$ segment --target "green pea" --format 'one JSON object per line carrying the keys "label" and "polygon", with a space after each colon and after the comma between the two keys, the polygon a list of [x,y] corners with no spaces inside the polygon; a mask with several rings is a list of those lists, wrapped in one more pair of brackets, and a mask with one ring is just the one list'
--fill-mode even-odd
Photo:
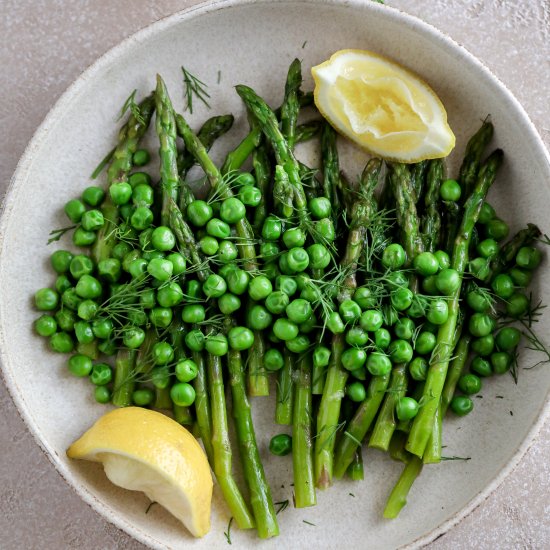
{"label": "green pea", "polygon": [[333,222],[330,218],[324,218],[315,222],[314,227],[314,231],[316,235],[316,238],[324,244],[332,243],[336,239],[336,234]]}
{"label": "green pea", "polygon": [[129,183],[125,182],[113,183],[109,188],[109,192],[111,199],[114,204],[119,206],[127,203],[131,200],[132,194],[132,187]]}
{"label": "green pea", "polygon": [[389,304],[384,304],[382,307],[383,320],[384,324],[390,327],[394,325],[397,321],[399,317],[398,311],[394,307]]}
{"label": "green pea", "polygon": [[466,395],[471,395],[481,392],[482,383],[480,378],[474,374],[464,374],[459,378],[458,385],[459,389]]}
{"label": "green pea", "polygon": [[292,277],[285,275],[278,275],[275,280],[275,288],[280,291],[284,293],[288,296],[292,296],[297,292],[298,286],[296,279]]}
{"label": "green pea", "polygon": [[249,172],[241,172],[235,179],[235,185],[240,186],[252,185],[252,186],[256,184],[256,181],[254,176]]}
{"label": "green pea", "polygon": [[113,355],[117,352],[117,346],[115,341],[110,339],[108,340],[104,340],[99,342],[98,346],[98,350],[106,355],[112,356]]}
{"label": "green pea", "polygon": [[132,248],[130,244],[126,242],[119,242],[114,245],[112,252],[112,257],[120,261],[122,261],[127,254],[131,252]]}
{"label": "green pea", "polygon": [[235,312],[239,310],[241,306],[241,301],[239,297],[233,294],[229,293],[224,293],[218,300],[218,307],[221,313],[225,315],[230,315]]}
{"label": "green pea", "polygon": [[198,243],[199,247],[203,253],[207,256],[215,256],[219,249],[219,244],[217,240],[213,237],[209,236],[204,236],[206,237],[201,238]]}
{"label": "green pea", "polygon": [[103,291],[101,284],[96,278],[90,275],[83,275],[78,281],[75,288],[78,296],[84,299],[92,299],[100,297]]}
{"label": "green pea", "polygon": [[82,299],[77,295],[74,287],[71,287],[63,292],[61,299],[63,306],[71,310],[77,310],[82,301]]}
{"label": "green pea", "polygon": [[509,234],[509,226],[502,220],[498,218],[494,218],[488,222],[485,226],[485,232],[487,237],[499,241],[503,240],[507,238]]}
{"label": "green pea", "polygon": [[425,276],[435,275],[439,270],[439,263],[436,257],[433,253],[429,252],[423,252],[414,257],[413,265],[416,271],[422,276],[427,277]]}
{"label": "green pea", "polygon": [[265,306],[270,313],[275,314],[279,314],[283,313],[290,302],[290,299],[288,295],[282,291],[274,291],[266,298],[265,302]]}
{"label": "green pea", "polygon": [[36,308],[43,311],[50,311],[54,310],[58,307],[59,301],[59,294],[55,290],[48,288],[44,288],[37,291],[34,296],[35,304]]}
{"label": "green pea", "polygon": [[339,334],[344,333],[345,329],[345,325],[339,313],[334,311],[329,314],[329,315],[326,321],[326,326],[332,334]]}
{"label": "green pea", "polygon": [[455,202],[459,200],[461,196],[461,186],[456,180],[452,179],[448,179],[443,181],[440,187],[440,196],[442,200],[447,201],[451,201]]}
{"label": "green pea", "polygon": [[281,221],[277,218],[273,216],[268,216],[265,220],[263,224],[261,233],[263,238],[267,241],[275,241],[279,239],[282,233],[282,225]]}
{"label": "green pea", "polygon": [[362,313],[360,306],[354,301],[350,299],[347,299],[342,301],[339,307],[339,312],[342,319],[346,324],[352,323],[356,321],[361,317]]}
{"label": "green pea", "polygon": [[491,363],[487,360],[480,356],[476,356],[472,361],[470,368],[473,372],[480,376],[485,377],[490,377],[493,373]]}
{"label": "green pea", "polygon": [[414,348],[417,353],[421,355],[426,355],[432,352],[436,345],[437,339],[436,335],[431,332],[426,331],[422,331],[418,336],[415,341]]}
{"label": "green pea", "polygon": [[297,324],[296,324],[288,319],[282,318],[278,318],[275,322],[273,326],[273,331],[276,337],[282,341],[286,341],[291,340],[297,336],[299,331]]}
{"label": "green pea", "polygon": [[265,306],[258,304],[254,304],[247,313],[248,326],[254,330],[264,330],[268,328],[271,324],[272,320],[272,316]]}
{"label": "green pea", "polygon": [[476,338],[472,341],[471,346],[473,352],[483,357],[488,356],[493,352],[495,344],[493,334],[489,334],[480,338]]}
{"label": "green pea", "polygon": [[297,247],[303,247],[306,241],[306,235],[301,228],[295,227],[297,228],[291,228],[287,230],[283,233],[282,238],[283,242],[288,249],[291,249]]}
{"label": "green pea", "polygon": [[228,240],[224,240],[219,243],[219,247],[217,255],[218,260],[223,264],[227,264],[237,259],[238,255],[238,249],[236,245],[232,242]]}
{"label": "green pea", "polygon": [[74,245],[80,247],[84,247],[91,246],[96,240],[97,236],[95,231],[88,231],[81,227],[79,227],[74,231],[72,240]]}
{"label": "green pea", "polygon": [[148,151],[145,149],[139,149],[134,152],[134,153],[132,157],[133,164],[140,167],[145,165],[149,163],[150,159],[150,155]]}
{"label": "green pea", "polygon": [[105,386],[96,386],[94,389],[94,397],[97,402],[101,404],[106,404],[110,402],[111,398],[111,393],[109,389]]}
{"label": "green pea", "polygon": [[442,250],[437,250],[434,254],[439,264],[439,268],[441,269],[445,269],[450,267],[451,265],[451,261],[450,257],[448,253]]}
{"label": "green pea", "polygon": [[408,341],[398,339],[391,342],[388,348],[388,353],[392,362],[395,364],[404,363],[410,362],[413,356],[413,349],[411,345]]}
{"label": "green pea", "polygon": [[178,362],[175,367],[175,373],[176,377],[179,382],[189,382],[193,380],[197,377],[198,373],[198,366],[193,360],[189,359],[185,359]]}
{"label": "green pea", "polygon": [[448,305],[446,300],[439,299],[435,299],[430,302],[429,309],[427,313],[427,319],[432,323],[439,326],[443,324],[447,321],[449,313],[448,310]]}
{"label": "green pea", "polygon": [[62,308],[56,312],[55,317],[56,322],[59,328],[60,329],[65,332],[73,332],[76,319],[75,313],[71,310],[66,308]]}
{"label": "green pea", "polygon": [[64,275],[59,275],[56,280],[55,287],[58,293],[61,295],[68,289],[72,287],[72,283],[68,276]]}
{"label": "green pea", "polygon": [[[392,368],[392,363],[390,357],[383,353],[378,352],[374,352],[369,354],[366,360],[366,369],[374,376],[383,376],[389,374]],[[391,349],[391,343],[390,346]]]}
{"label": "green pea", "polygon": [[289,268],[294,272],[301,272],[305,270],[309,265],[310,260],[307,251],[300,247],[295,247],[288,251],[287,256],[287,260]]}
{"label": "green pea", "polygon": [[405,250],[399,243],[394,243],[387,246],[384,250],[382,256],[382,263],[384,267],[394,270],[398,269],[404,265],[407,259]]}
{"label": "green pea", "polygon": [[331,351],[330,349],[322,345],[318,345],[314,348],[313,355],[313,364],[315,368],[323,368],[328,366],[330,361]]}
{"label": "green pea", "polygon": [[346,370],[353,371],[362,367],[365,363],[367,359],[367,354],[363,349],[357,348],[349,348],[342,353],[341,359],[342,365]]}
{"label": "green pea", "polygon": [[512,364],[512,357],[509,353],[504,351],[495,352],[490,355],[490,360],[493,370],[497,374],[503,374],[507,372],[510,368]]}
{"label": "green pea", "polygon": [[93,321],[92,326],[92,330],[95,337],[102,339],[109,339],[114,329],[113,322],[108,318],[98,318]]}
{"label": "green pea", "polygon": [[495,322],[491,316],[487,314],[481,313],[474,313],[470,318],[468,326],[470,334],[476,337],[481,337],[489,335],[494,329]]}
{"label": "green pea", "polygon": [[213,212],[212,208],[209,204],[204,201],[200,200],[196,200],[187,206],[187,215],[189,220],[194,226],[199,227],[204,227],[213,216]]}
{"label": "green pea", "polygon": [[284,365],[284,359],[282,354],[278,349],[272,348],[267,351],[264,356],[263,362],[264,366],[268,371],[272,372],[280,370]]}
{"label": "green pea", "polygon": [[516,267],[509,269],[508,275],[512,278],[514,284],[518,287],[524,288],[530,285],[532,277],[532,272]]}
{"label": "green pea", "polygon": [[285,342],[286,348],[290,351],[297,354],[303,353],[310,347],[311,343],[307,335],[303,334],[299,334],[296,338],[289,340]]}
{"label": "green pea", "polygon": [[56,333],[57,327],[57,323],[55,318],[50,315],[44,314],[36,320],[34,325],[36,331],[40,336],[47,337],[51,336]]}
{"label": "green pea", "polygon": [[148,322],[148,316],[145,311],[137,310],[132,310],[128,312],[128,320],[132,325],[141,327],[145,326]]}
{"label": "green pea", "polygon": [[474,406],[473,401],[469,398],[465,396],[456,396],[451,399],[450,406],[451,410],[458,416],[464,416],[468,414],[472,411]]}
{"label": "green pea", "polygon": [[353,300],[358,303],[362,310],[365,310],[374,308],[378,305],[378,301],[372,292],[370,288],[363,286],[356,289],[353,295]]}
{"label": "green pea", "polygon": [[83,215],[86,211],[86,208],[83,202],[77,199],[74,199],[67,202],[64,207],[64,211],[67,216],[71,222],[75,223],[79,223]]}
{"label": "green pea", "polygon": [[391,336],[388,330],[384,328],[380,328],[374,332],[374,339],[376,347],[381,350],[385,350],[389,347],[391,340]]}
{"label": "green pea", "polygon": [[151,238],[151,243],[155,250],[165,252],[170,250],[174,247],[176,243],[176,239],[174,234],[170,228],[165,226],[159,226],[152,231]]}
{"label": "green pea", "polygon": [[356,346],[358,347],[366,345],[369,339],[368,333],[360,326],[356,326],[347,330],[345,337],[346,342],[351,346]]}
{"label": "green pea", "polygon": [[309,265],[314,269],[325,269],[330,263],[332,258],[330,253],[328,249],[323,244],[317,243],[312,245],[307,248],[307,252],[309,259]]}
{"label": "green pea", "polygon": [[276,259],[280,252],[280,249],[277,243],[269,241],[261,244],[260,249],[260,255],[266,262],[271,261]]}
{"label": "green pea", "polygon": [[346,394],[352,402],[363,402],[366,398],[366,391],[364,385],[360,382],[353,382],[346,387]]}
{"label": "green pea", "polygon": [[153,213],[148,206],[138,206],[131,215],[130,220],[131,226],[135,229],[141,231],[148,229],[152,225],[154,217]]}
{"label": "green pea", "polygon": [[[134,212],[134,207],[130,202],[119,207],[119,212],[120,216],[124,221],[126,225],[127,226],[122,226],[126,229],[131,217]],[[135,229],[133,228],[130,223],[130,227],[133,231]]]}
{"label": "green pea", "polygon": [[80,354],[76,354],[70,357],[68,364],[69,370],[74,376],[80,377],[84,377],[89,375],[92,370],[92,360],[88,357],[84,355]]}
{"label": "green pea", "polygon": [[407,314],[410,318],[415,319],[419,319],[425,317],[428,307],[428,298],[414,294],[411,306],[407,309]]}
{"label": "green pea", "polygon": [[418,414],[420,407],[419,403],[415,399],[411,397],[402,397],[397,400],[396,406],[396,412],[397,418],[401,421],[406,421],[411,420]]}
{"label": "green pea", "polygon": [[239,199],[244,205],[254,207],[258,206],[261,202],[262,198],[262,194],[260,190],[256,187],[252,185],[243,185],[239,191],[238,195]]}
{"label": "green pea", "polygon": [[480,210],[478,218],[478,223],[485,225],[495,218],[496,213],[493,207],[488,203],[484,202]]}
{"label": "green pea", "polygon": [[226,355],[229,349],[229,345],[226,338],[223,334],[219,333],[220,334],[212,334],[207,337],[204,342],[204,346],[207,352],[218,357],[223,357],[221,356]]}
{"label": "green pea", "polygon": [[122,274],[122,267],[121,263],[118,259],[114,258],[109,258],[99,262],[97,271],[99,276],[103,279],[111,283],[117,282]]}
{"label": "green pea", "polygon": [[483,280],[487,278],[490,273],[489,259],[481,257],[478,257],[469,262],[468,266],[468,270],[471,275],[478,279]]}
{"label": "green pea", "polygon": [[398,311],[403,311],[409,308],[413,302],[414,294],[410,289],[406,288],[399,288],[392,291],[390,295],[391,305]]}
{"label": "green pea", "polygon": [[491,286],[496,295],[501,298],[504,299],[510,298],[515,292],[515,286],[513,280],[509,275],[505,274],[499,274],[492,280]]}
{"label": "green pea", "polygon": [[514,350],[518,345],[520,341],[521,337],[521,332],[517,328],[513,327],[504,327],[496,334],[495,341],[498,350],[510,352]]}
{"label": "green pea", "polygon": [[426,378],[428,370],[428,362],[425,358],[421,357],[415,357],[409,364],[409,372],[413,380],[418,381],[424,381]]}
{"label": "green pea", "polygon": [[52,267],[56,273],[60,274],[64,274],[68,272],[70,267],[70,264],[74,256],[71,252],[64,250],[56,250],[50,257],[50,262]]}
{"label": "green pea", "polygon": [[488,293],[479,289],[468,291],[466,299],[468,304],[470,308],[476,312],[481,313],[487,313],[492,309],[494,301]]}
{"label": "green pea", "polygon": [[265,299],[273,290],[271,281],[267,277],[260,275],[254,278],[249,282],[248,287],[248,294],[253,300],[258,301]]}
{"label": "green pea", "polygon": [[200,282],[196,280],[193,279],[186,281],[185,290],[185,295],[192,299],[199,299],[203,297],[202,286]]}
{"label": "green pea", "polygon": [[516,263],[518,267],[528,270],[532,270],[537,268],[540,264],[542,260],[542,255],[541,251],[533,247],[524,246],[520,248],[516,256]]}
{"label": "green pea", "polygon": [[[241,269],[234,269],[228,272],[226,277],[227,285],[231,293],[237,295],[241,295],[245,293],[248,289],[250,282],[250,275],[245,271]],[[258,285],[261,287],[263,283]]]}
{"label": "green pea", "polygon": [[133,204],[137,207],[149,207],[153,205],[154,201],[154,190],[150,185],[146,184],[140,184],[133,188]]}
{"label": "green pea", "polygon": [[399,339],[408,340],[412,339],[416,327],[414,321],[406,317],[403,317],[398,320],[394,326],[394,330],[395,334]]}
{"label": "green pea", "polygon": [[78,321],[74,323],[74,329],[76,338],[79,343],[90,343],[95,340],[95,336],[92,329],[92,325],[90,323],[83,321]]}
{"label": "green pea", "polygon": [[100,187],[94,186],[89,186],[83,191],[82,196],[82,200],[87,204],[93,207],[99,206],[103,201],[105,197],[105,193]]}
{"label": "green pea", "polygon": [[138,171],[131,174],[128,179],[128,182],[133,189],[140,185],[151,185],[152,182],[151,177],[147,172]]}
{"label": "green pea", "polygon": [[276,456],[285,456],[289,454],[292,450],[292,437],[286,434],[280,434],[273,437],[270,441],[269,445],[269,449],[272,454]]}
{"label": "green pea", "polygon": [[131,349],[136,349],[141,346],[144,340],[145,336],[145,332],[141,328],[137,327],[131,327],[124,330],[122,339],[125,346]]}
{"label": "green pea", "polygon": [[331,211],[331,204],[329,199],[325,197],[318,197],[310,200],[308,204],[309,210],[313,217],[319,220],[325,218],[329,218]]}
{"label": "green pea", "polygon": [[89,231],[98,231],[104,225],[105,221],[101,210],[93,209],[86,212],[82,215],[81,221],[81,225],[84,230]]}
{"label": "green pea", "polygon": [[506,311],[507,315],[513,318],[520,318],[524,316],[528,310],[530,304],[529,300],[526,295],[522,293],[516,292],[507,300],[506,305]]}
{"label": "green pea", "polygon": [[161,307],[155,307],[150,310],[149,316],[150,322],[156,327],[161,328],[165,328],[169,326],[172,321],[173,316],[173,312],[171,308]]}
{"label": "green pea", "polygon": [[227,223],[234,224],[238,222],[243,219],[246,215],[246,208],[244,204],[238,198],[234,197],[230,197],[221,202],[220,214],[220,218]]}
{"label": "green pea", "polygon": [[442,295],[449,296],[453,295],[460,287],[461,283],[461,278],[459,273],[455,270],[451,268],[447,268],[440,271],[436,277],[435,282],[437,288]]}
{"label": "green pea", "polygon": [[254,342],[254,336],[253,332],[249,329],[245,327],[241,326],[237,326],[230,329],[228,333],[229,346],[234,350],[243,351],[251,348]]}
{"label": "green pea", "polygon": [[360,320],[360,326],[365,330],[369,332],[374,332],[381,328],[384,321],[383,316],[381,312],[377,310],[367,310],[362,313]]}
{"label": "green pea", "polygon": [[51,336],[49,341],[51,349],[56,352],[61,353],[70,353],[74,348],[74,343],[70,335],[65,332],[57,332]]}
{"label": "green pea", "polygon": [[194,329],[189,332],[185,335],[185,343],[188,348],[192,351],[199,352],[203,350],[205,346],[205,338],[202,332],[198,329]]}
{"label": "green pea", "polygon": [[149,261],[147,267],[147,271],[152,277],[161,282],[165,282],[169,280],[172,276],[173,272],[173,265],[170,261],[163,258],[154,258]]}
{"label": "green pea", "polygon": [[154,393],[152,389],[146,388],[140,388],[142,389],[135,390],[132,394],[132,401],[136,406],[145,407],[152,404],[154,399]]}
{"label": "green pea", "polygon": [[477,252],[481,257],[486,258],[490,258],[494,256],[494,255],[498,253],[500,248],[497,242],[493,239],[485,239],[477,244],[476,248]]}
{"label": "green pea", "polygon": [[434,296],[439,293],[436,284],[436,275],[432,275],[425,277],[422,281],[422,289],[427,295]]}
{"label": "green pea", "polygon": [[305,321],[300,324],[300,332],[304,334],[309,334],[318,328],[318,320],[314,313],[312,313]]}
{"label": "green pea", "polygon": [[112,370],[108,364],[104,363],[96,363],[93,367],[90,376],[90,380],[94,385],[99,386],[103,386],[110,383],[112,379]]}

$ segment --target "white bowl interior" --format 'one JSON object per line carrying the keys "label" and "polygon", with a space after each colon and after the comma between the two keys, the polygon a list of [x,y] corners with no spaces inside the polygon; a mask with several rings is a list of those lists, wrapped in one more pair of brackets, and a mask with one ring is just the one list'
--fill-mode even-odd
{"label": "white bowl interior", "polygon": [[[179,523],[157,505],[146,514],[148,500],[142,495],[118,489],[107,481],[100,466],[67,460],[64,450],[107,409],[94,403],[90,385],[67,374],[66,357],[51,353],[31,328],[37,313],[31,308],[34,290],[54,283],[47,256],[59,245],[68,246],[68,240],[46,247],[49,230],[67,225],[62,210],[63,203],[90,184],[88,176],[113,143],[117,131],[116,114],[131,90],[137,88],[143,95],[153,88],[157,71],[166,79],[176,107],[182,108],[182,64],[210,85],[212,111],[201,105],[189,119],[195,127],[211,114],[231,112],[236,116],[235,129],[214,148],[217,159],[246,133],[247,120],[233,86],[241,82],[251,85],[274,106],[280,103],[287,67],[294,56],[303,59],[306,90],[312,85],[308,69],[341,48],[371,49],[391,57],[417,72],[432,85],[445,104],[458,144],[450,159],[449,174],[455,174],[468,137],[478,128],[481,120],[490,114],[496,128],[494,145],[505,149],[506,161],[490,196],[499,213],[516,229],[529,220],[539,224],[543,231],[548,228],[546,206],[550,204],[548,159],[535,131],[518,104],[482,66],[451,41],[419,21],[371,2],[227,2],[177,15],[153,25],[111,51],[77,81],[42,125],[20,165],[7,201],[1,227],[0,287],[3,291],[0,315],[2,361],[8,386],[29,425],[64,477],[101,513],[139,539],[154,546],[225,548],[228,512],[218,494],[215,499],[212,530],[202,541],[194,541]],[[288,509],[280,514],[281,537],[260,544],[266,548],[332,546],[394,548],[422,537],[447,521],[487,488],[514,456],[542,412],[550,383],[550,369],[521,370],[517,387],[508,375],[487,381],[473,413],[465,419],[449,418],[444,427],[445,456],[472,457],[467,461],[449,461],[425,469],[399,519],[392,522],[381,519],[384,502],[402,467],[373,449],[365,453],[365,482],[340,482],[328,491],[318,493],[318,506],[303,510]],[[258,438],[275,501],[292,500],[292,460],[268,456],[267,442],[279,430],[272,421],[272,398],[253,400]],[[364,153],[347,146],[343,158],[352,176],[366,160]],[[259,543],[254,534],[232,530],[233,542],[247,548]],[[550,280],[539,276],[536,294],[549,295]],[[548,334],[550,316],[546,315],[538,325],[539,334]],[[527,366],[540,358],[524,352],[521,363]]]}

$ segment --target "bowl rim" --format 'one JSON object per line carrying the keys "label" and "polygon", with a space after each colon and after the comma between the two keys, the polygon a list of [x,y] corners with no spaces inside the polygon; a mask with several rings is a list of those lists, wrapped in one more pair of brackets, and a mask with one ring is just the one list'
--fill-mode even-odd
{"label": "bowl rim", "polygon": [[[409,23],[431,39],[454,52],[462,62],[466,62],[478,70],[488,83],[497,88],[515,108],[531,133],[537,155],[546,160],[547,169],[550,176],[550,155],[537,129],[521,104],[498,77],[480,60],[450,36],[429,23],[400,9],[375,2],[365,2],[361,0],[206,0],[152,22],[125,38],[100,56],[79,75],[60,96],[35,131],[23,153],[10,180],[0,208],[0,257],[3,250],[5,230],[11,209],[11,200],[19,181],[24,181],[32,163],[33,153],[47,137],[48,131],[65,108],[79,93],[83,86],[113,60],[133,46],[181,22],[210,13],[251,4],[269,4],[274,2],[290,4],[325,4],[342,8],[351,7],[380,14],[399,23]],[[59,459],[57,454],[41,436],[39,428],[27,407],[23,395],[11,373],[4,364],[5,353],[3,344],[0,348],[0,370],[6,388],[13,401],[17,412],[37,444],[62,478],[80,498],[107,521],[149,547],[166,548],[163,544],[133,524],[113,512],[111,508],[90,492],[86,486],[75,480],[71,471]],[[469,515],[485,501],[517,467],[523,457],[536,440],[539,433],[550,417],[550,390],[540,409],[538,417],[513,455],[493,479],[459,510],[433,529],[399,548],[403,550],[424,546],[442,536]],[[4,335],[0,332],[0,343],[4,342]]]}

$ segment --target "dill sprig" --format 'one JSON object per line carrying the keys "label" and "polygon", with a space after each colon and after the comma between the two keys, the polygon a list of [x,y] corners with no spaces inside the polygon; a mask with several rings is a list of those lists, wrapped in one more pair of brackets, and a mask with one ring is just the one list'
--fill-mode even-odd
{"label": "dill sprig", "polygon": [[190,114],[193,114],[193,98],[194,96],[210,109],[210,106],[207,100],[210,96],[207,91],[207,85],[193,74],[186,70],[184,66],[181,66],[181,70],[183,75],[184,87],[185,110],[188,110]]}
{"label": "dill sprig", "polygon": [[227,531],[224,531],[224,534],[226,538],[228,544],[230,545],[232,544],[231,537],[231,529],[232,523],[234,518],[232,516],[229,520],[228,524]]}
{"label": "dill sprig", "polygon": [[276,515],[277,515],[287,509],[289,505],[289,501],[288,499],[286,500],[273,503],[275,504],[273,505],[278,506],[278,509],[276,511]]}
{"label": "dill sprig", "polygon": [[64,228],[56,229],[53,230],[49,233],[50,237],[47,242],[47,244],[51,244],[53,242],[59,241],[64,234],[71,230],[76,228],[77,226],[78,225],[73,225]]}
{"label": "dill sprig", "polygon": [[135,101],[135,97],[138,89],[134,89],[133,91],[125,101],[119,113],[117,120],[118,122],[125,114],[129,110],[135,118],[140,124],[144,125],[145,123],[140,110],[139,105]]}

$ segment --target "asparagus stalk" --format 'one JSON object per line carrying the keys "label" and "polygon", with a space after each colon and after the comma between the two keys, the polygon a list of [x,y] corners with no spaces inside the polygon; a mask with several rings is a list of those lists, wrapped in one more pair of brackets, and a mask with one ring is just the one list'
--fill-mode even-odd
{"label": "asparagus stalk", "polygon": [[230,350],[228,356],[228,366],[233,403],[233,412],[242,463],[250,494],[250,500],[260,538],[267,538],[279,535],[279,530],[269,486],[267,482],[257,446],[256,439],[251,413],[250,405],[246,395],[242,361],[240,351]]}
{"label": "asparagus stalk", "polygon": [[312,434],[312,405],[311,382],[311,358],[307,353],[298,359],[298,375],[296,383],[293,411],[293,450],[292,454],[294,479],[295,507],[300,508],[316,505],[316,497],[314,480]]}
{"label": "asparagus stalk", "polygon": [[302,83],[301,63],[298,59],[294,59],[289,68],[285,88],[284,100],[281,109],[281,131],[288,144],[288,147],[292,150],[296,141],[296,128],[298,116],[300,108],[298,97],[300,87]]}
{"label": "asparagus stalk", "polygon": [[312,139],[320,133],[322,126],[322,122],[317,120],[313,120],[296,126],[295,143],[297,144],[306,142]]}
{"label": "asparagus stalk", "polygon": [[[436,347],[431,359],[424,390],[425,402],[413,422],[406,447],[408,451],[419,457],[423,456],[427,444],[433,428],[433,423],[443,388],[449,363],[453,350],[453,343],[459,312],[460,285],[450,298],[448,303],[449,309],[449,315],[447,321],[439,328]],[[495,178],[497,170],[502,161],[503,154],[501,150],[496,150],[487,160],[480,171],[475,188],[465,205],[463,219],[457,235],[453,252],[452,266],[462,278],[468,259],[468,252],[471,235],[487,193]]]}
{"label": "asparagus stalk", "polygon": [[331,200],[333,210],[338,213],[340,209],[340,200],[337,191],[340,181],[338,152],[336,142],[336,131],[326,122],[321,133],[321,150],[323,166],[323,195]]}
{"label": "asparagus stalk", "polygon": [[422,231],[426,251],[434,252],[438,248],[441,234],[441,223],[440,188],[444,175],[444,162],[440,159],[436,159],[429,162],[426,180],[426,189],[424,197],[424,206],[425,212],[422,221]]}
{"label": "asparagus stalk", "polygon": [[294,387],[293,378],[293,365],[294,357],[286,348],[283,353],[284,357],[284,364],[279,373],[277,385],[275,419],[276,423],[282,425],[291,425],[293,416]]}
{"label": "asparagus stalk", "polygon": [[267,199],[269,194],[271,177],[271,170],[266,148],[265,143],[261,143],[254,151],[252,161],[254,169],[256,184],[261,192],[261,200],[254,212],[254,216],[253,227],[256,234],[260,233],[268,211],[268,204]]}
{"label": "asparagus stalk", "polygon": [[207,364],[209,390],[211,401],[212,431],[213,468],[217,480],[231,513],[240,529],[250,529],[255,527],[254,519],[251,514],[232,473],[232,455],[229,437],[222,367],[221,358],[208,353]]}
{"label": "asparagus stalk", "polygon": [[427,170],[429,161],[424,160],[414,164],[411,168],[411,173],[412,183],[414,191],[414,200],[415,204],[418,204],[422,196],[423,196]]}
{"label": "asparagus stalk", "polygon": [[136,358],[136,351],[124,348],[118,351],[115,360],[115,369],[114,388],[112,396],[112,403],[118,407],[125,407],[131,405],[132,401],[132,395],[135,385],[134,369]]}
{"label": "asparagus stalk", "polygon": [[423,465],[422,460],[416,456],[412,456],[406,465],[398,481],[394,487],[387,502],[384,512],[384,517],[388,519],[393,519],[397,517],[402,509],[407,503],[407,496],[412,485],[421,472]]}
{"label": "asparagus stalk", "polygon": [[[139,104],[140,119],[136,118],[134,114],[130,115],[128,122],[120,129],[118,136],[118,142],[113,154],[111,162],[107,172],[108,187],[116,183],[127,182],[128,175],[131,168],[133,155],[148,127],[154,111],[155,103],[154,95],[150,95]],[[108,193],[102,207],[102,211],[105,222],[102,228],[98,231],[96,240],[92,248],[91,255],[96,264],[110,257],[116,239],[114,231],[118,221],[118,208],[112,202]]]}
{"label": "asparagus stalk", "polygon": [[347,474],[352,480],[356,481],[364,479],[364,466],[363,461],[362,448],[358,447],[355,451],[353,459],[349,466],[347,470]]}
{"label": "asparagus stalk", "polygon": [[193,359],[198,368],[197,376],[193,382],[196,395],[194,404],[199,434],[206,452],[210,464],[214,465],[214,456],[212,438],[212,418],[209,395],[208,394],[208,385],[206,367],[206,361],[202,352],[192,352]]}

